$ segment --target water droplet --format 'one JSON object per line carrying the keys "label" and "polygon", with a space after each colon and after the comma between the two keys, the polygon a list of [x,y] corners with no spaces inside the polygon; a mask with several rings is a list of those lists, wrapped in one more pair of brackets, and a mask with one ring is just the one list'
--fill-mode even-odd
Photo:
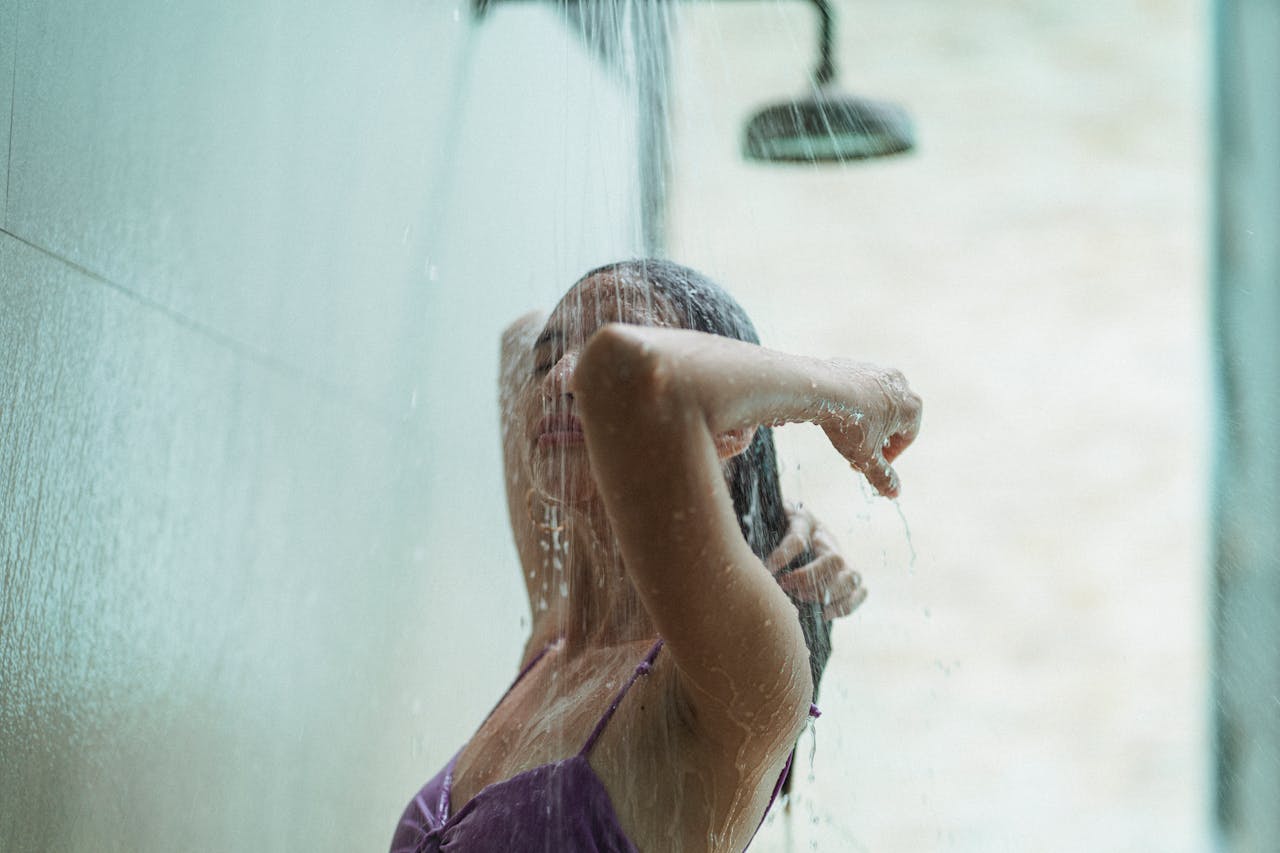
{"label": "water droplet", "polygon": [[567,597],[569,589],[567,582],[561,581],[559,588],[560,594],[562,598]]}
{"label": "water droplet", "polygon": [[892,503],[902,522],[906,541],[910,550],[909,567],[909,572],[914,573],[917,557],[908,523],[905,515],[898,500],[894,499]]}

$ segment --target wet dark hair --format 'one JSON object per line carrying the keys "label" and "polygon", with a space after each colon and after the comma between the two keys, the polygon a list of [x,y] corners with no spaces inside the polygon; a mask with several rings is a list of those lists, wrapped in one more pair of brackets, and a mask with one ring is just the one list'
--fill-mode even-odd
{"label": "wet dark hair", "polygon": [[[699,272],[667,260],[641,259],[618,262],[599,267],[585,274],[580,282],[601,274],[614,274],[621,278],[644,281],[669,302],[679,315],[685,328],[756,344],[761,343],[749,316],[727,291]],[[787,531],[788,523],[781,492],[775,448],[770,428],[761,426],[746,451],[733,458],[728,465],[730,490],[735,510],[744,538],[757,556],[764,559],[777,547]],[[820,679],[831,654],[831,623],[823,619],[820,605],[793,598],[808,650],[815,700]],[[812,560],[814,555],[808,548],[783,570],[783,575]]]}

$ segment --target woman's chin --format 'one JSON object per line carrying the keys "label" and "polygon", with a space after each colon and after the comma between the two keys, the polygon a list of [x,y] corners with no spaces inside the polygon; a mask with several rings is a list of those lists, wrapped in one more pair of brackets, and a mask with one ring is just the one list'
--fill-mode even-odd
{"label": "woman's chin", "polygon": [[593,479],[583,465],[567,464],[558,459],[553,458],[536,461],[533,466],[533,485],[539,497],[546,503],[570,506],[576,506],[588,503],[596,498],[596,487]]}

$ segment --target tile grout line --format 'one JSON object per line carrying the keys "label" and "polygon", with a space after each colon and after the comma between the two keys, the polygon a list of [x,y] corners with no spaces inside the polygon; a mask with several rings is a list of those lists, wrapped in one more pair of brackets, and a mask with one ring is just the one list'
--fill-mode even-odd
{"label": "tile grout line", "polygon": [[136,292],[78,263],[49,250],[11,231],[6,224],[0,226],[0,233],[112,290],[143,307],[159,314],[175,324],[227,350],[237,357],[320,390],[329,396],[352,403],[355,411],[397,430],[403,429],[411,422],[408,416],[358,396],[340,384],[308,372],[287,361],[257,349],[225,333],[181,313],[157,301]]}

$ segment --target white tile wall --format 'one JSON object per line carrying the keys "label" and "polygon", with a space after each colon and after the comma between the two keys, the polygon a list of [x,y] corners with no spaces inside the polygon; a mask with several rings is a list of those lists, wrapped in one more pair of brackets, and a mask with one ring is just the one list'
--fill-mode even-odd
{"label": "white tile wall", "polygon": [[420,502],[426,481],[400,475],[408,432],[379,424],[274,368],[258,365],[5,235],[0,238],[0,339],[4,346],[3,426],[5,613],[3,735],[5,804],[5,849],[170,849],[182,839],[282,839],[322,801],[347,840],[376,837],[373,814],[386,813],[395,799],[373,776],[340,798],[336,785],[381,748],[379,724],[368,716],[401,689],[388,678],[393,633],[409,622],[412,519],[399,508]]}
{"label": "white tile wall", "polygon": [[473,27],[466,2],[365,4],[63,0],[3,2],[0,17],[0,113],[8,120],[9,67],[17,66],[7,223],[0,237],[0,539],[5,576],[0,617],[0,849],[378,850],[386,843],[405,800],[463,740],[509,679],[522,637],[523,597],[507,538],[497,457],[496,342],[505,321],[555,298],[586,266],[630,254],[635,243],[633,129],[627,94],[550,11],[512,5]]}
{"label": "white tile wall", "polygon": [[125,4],[82,0],[24,4],[18,20],[20,96],[15,110],[10,225],[14,233],[259,352],[280,358],[385,406],[394,396],[395,377],[385,369],[400,341],[387,334],[387,318],[410,297],[406,275],[413,249],[401,235],[423,212],[426,150],[440,130],[431,120],[446,95],[450,55],[460,47],[466,24],[453,22],[443,4],[417,4],[392,10],[358,4],[145,2]]}
{"label": "white tile wall", "polygon": [[16,41],[17,0],[0,0],[0,227],[3,227],[4,209],[7,196],[10,126]]}

